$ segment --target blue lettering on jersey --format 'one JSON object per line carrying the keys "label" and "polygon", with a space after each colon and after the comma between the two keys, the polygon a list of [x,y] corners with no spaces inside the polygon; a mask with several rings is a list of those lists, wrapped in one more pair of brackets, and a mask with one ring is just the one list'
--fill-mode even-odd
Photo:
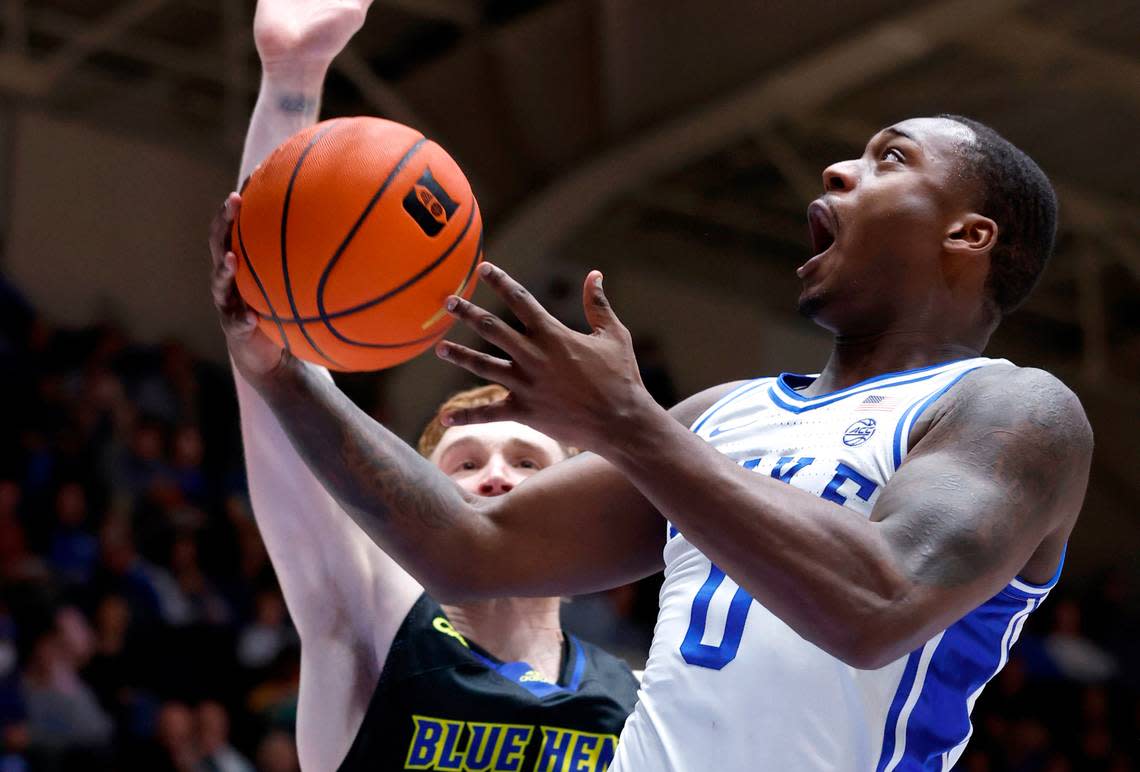
{"label": "blue lettering on jersey", "polygon": [[505,733],[502,754],[495,767],[496,771],[507,772],[517,772],[521,766],[527,744],[528,744],[534,727],[508,726]]}
{"label": "blue lettering on jersey", "polygon": [[771,477],[785,483],[789,483],[792,477],[804,468],[814,462],[814,457],[803,457],[795,460],[794,465],[788,470],[787,465],[793,461],[793,457],[785,456],[779,458],[772,470]]}
{"label": "blue lettering on jersey", "polygon": [[458,749],[459,741],[464,729],[464,721],[446,721],[445,726],[445,734],[440,755],[435,767],[436,770],[446,770],[450,772],[461,772],[464,764],[464,752]]}
{"label": "blue lettering on jersey", "polygon": [[[726,578],[722,570],[712,563],[708,577],[695,596],[690,617],[690,623],[680,647],[680,653],[685,663],[718,671],[736,658],[753,598],[742,588],[738,587],[730,603],[723,635],[719,645],[714,646],[700,642],[705,634],[709,606],[713,596]],[[820,495],[827,500],[843,506],[849,498],[840,491],[847,482],[856,485],[855,495],[867,502],[879,486],[843,462],[839,462],[833,477]],[[797,473],[814,462],[814,457],[795,458],[786,456],[778,459],[772,470],[771,477],[788,484]],[[755,470],[763,458],[753,458],[740,463],[745,469]],[[677,531],[670,524],[670,539]]]}
{"label": "blue lettering on jersey", "polygon": [[[534,726],[477,722],[468,722],[413,715],[414,729],[405,768],[415,770],[460,770],[464,772],[520,772],[526,749],[535,730]],[[577,741],[571,737],[567,744],[566,759],[571,758]],[[583,766],[579,768],[591,772],[603,772],[605,767],[591,767]],[[557,729],[553,731],[577,734],[572,730]],[[616,744],[616,736],[596,735],[609,738]],[[605,764],[612,758],[612,751]],[[564,765],[556,768],[566,769]]]}
{"label": "blue lettering on jersey", "polygon": [[834,476],[822,492],[821,497],[843,506],[849,497],[844,495],[840,491],[841,486],[848,482],[854,482],[858,487],[854,494],[867,503],[878,487],[878,484],[862,475],[854,469],[843,463],[839,463]]}
{"label": "blue lettering on jersey", "polygon": [[469,772],[485,772],[492,769],[496,753],[500,747],[500,740],[504,727],[498,724],[474,722],[468,722],[471,733],[466,755],[465,768]]}
{"label": "blue lettering on jersey", "polygon": [[542,727],[543,739],[542,752],[535,769],[544,772],[561,772],[565,767],[574,739],[573,735],[567,730],[549,727]]}

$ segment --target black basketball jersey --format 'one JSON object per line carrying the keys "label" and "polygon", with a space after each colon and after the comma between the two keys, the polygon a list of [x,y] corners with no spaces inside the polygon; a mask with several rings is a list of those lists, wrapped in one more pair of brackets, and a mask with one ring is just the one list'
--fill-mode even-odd
{"label": "black basketball jersey", "polygon": [[601,772],[609,767],[622,726],[635,705],[638,683],[626,664],[594,646],[566,634],[562,673],[556,685],[543,680],[524,662],[503,663],[455,631],[439,604],[422,594],[398,630],[361,727],[339,771],[346,772],[401,770],[463,770],[493,772],[571,771]]}

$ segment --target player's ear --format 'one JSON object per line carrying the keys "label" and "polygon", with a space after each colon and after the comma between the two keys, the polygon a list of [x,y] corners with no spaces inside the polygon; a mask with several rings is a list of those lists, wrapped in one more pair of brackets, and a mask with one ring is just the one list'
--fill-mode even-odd
{"label": "player's ear", "polygon": [[944,249],[949,253],[965,257],[986,255],[996,245],[999,231],[998,225],[991,219],[975,212],[969,212],[955,219],[948,227],[943,243]]}

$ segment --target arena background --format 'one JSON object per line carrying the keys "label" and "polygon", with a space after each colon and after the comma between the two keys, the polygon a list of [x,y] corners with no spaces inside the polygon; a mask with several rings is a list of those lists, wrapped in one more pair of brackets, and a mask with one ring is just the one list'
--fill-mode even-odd
{"label": "arena background", "polygon": [[[578,284],[592,266],[606,271],[608,294],[637,339],[646,379],[663,402],[723,381],[779,370],[812,371],[825,357],[829,339],[795,314],[796,266],[808,255],[804,207],[819,192],[822,167],[857,153],[873,131],[899,118],[943,112],[962,113],[991,124],[1034,156],[1058,186],[1062,213],[1056,256],[1031,300],[999,330],[988,352],[1054,371],[1078,392],[1098,440],[1090,490],[1058,591],[1028,628],[1012,663],[977,705],[975,742],[962,767],[973,770],[1134,769],[1140,744],[1137,654],[1140,578],[1140,195],[1140,5],[1130,0],[940,0],[932,2],[597,0],[376,0],[364,29],[333,66],[322,115],[376,114],[415,125],[449,149],[469,174],[485,214],[489,258],[517,274],[564,319],[581,324]],[[264,770],[289,769],[295,648],[244,501],[234,410],[221,339],[206,291],[205,227],[234,179],[259,73],[251,35],[252,3],[229,0],[6,0],[0,19],[0,418],[0,769],[243,769],[238,755]],[[467,383],[458,372],[427,356],[388,373],[343,379],[354,400],[411,439],[441,397]],[[656,600],[650,582],[569,605],[566,616],[633,660],[643,657]]]}

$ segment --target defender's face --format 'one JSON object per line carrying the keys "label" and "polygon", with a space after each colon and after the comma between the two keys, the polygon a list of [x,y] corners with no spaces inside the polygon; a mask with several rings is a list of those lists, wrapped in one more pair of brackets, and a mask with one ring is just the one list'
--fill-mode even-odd
{"label": "defender's face", "polygon": [[969,189],[959,179],[958,162],[963,144],[975,140],[970,128],[948,119],[925,118],[908,120],[883,129],[869,140],[862,157],[830,165],[823,173],[824,195],[809,205],[808,214],[813,256],[796,271],[803,283],[799,304],[801,312],[834,332],[852,334],[876,329],[876,323],[902,305],[926,302],[939,285],[942,248],[952,217],[970,208]]}
{"label": "defender's face", "polygon": [[429,459],[468,492],[482,496],[494,496],[506,493],[540,470],[566,458],[565,450],[555,440],[525,425],[511,421],[448,428]]}

